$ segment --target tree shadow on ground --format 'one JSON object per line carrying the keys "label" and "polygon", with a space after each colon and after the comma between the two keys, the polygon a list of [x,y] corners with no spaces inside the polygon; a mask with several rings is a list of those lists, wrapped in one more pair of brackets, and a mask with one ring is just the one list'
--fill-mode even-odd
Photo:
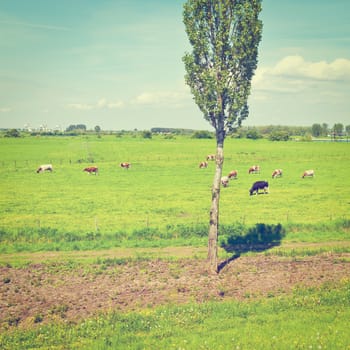
{"label": "tree shadow on ground", "polygon": [[221,262],[218,266],[218,273],[231,262],[239,258],[243,253],[252,252],[261,252],[272,248],[281,244],[281,240],[285,237],[285,231],[281,224],[272,225],[260,223],[257,223],[254,227],[250,228],[245,232],[238,233],[236,232],[226,238],[221,244],[221,246],[226,252],[233,253],[232,257]]}

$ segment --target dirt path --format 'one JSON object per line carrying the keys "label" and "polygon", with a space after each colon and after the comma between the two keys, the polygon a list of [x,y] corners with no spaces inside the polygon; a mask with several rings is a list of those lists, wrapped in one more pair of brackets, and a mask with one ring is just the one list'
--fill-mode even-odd
{"label": "dirt path", "polygon": [[[65,258],[63,263],[58,257],[62,257],[62,253],[31,254],[26,257],[33,263],[19,268],[3,265],[0,269],[0,330],[17,326],[23,327],[55,320],[77,321],[101,311],[118,310],[132,310],[169,303],[181,303],[191,301],[203,302],[210,300],[240,300],[263,296],[274,296],[290,292],[296,286],[319,286],[325,283],[336,283],[350,276],[350,254],[338,254],[330,253],[309,257],[295,259],[261,255],[251,256],[243,256],[230,262],[218,275],[210,276],[205,269],[205,260],[202,256],[206,248],[165,248],[160,255],[159,250],[138,250],[137,254],[172,256],[178,255],[178,259],[171,260],[159,259],[136,260],[118,265],[71,262]],[[96,257],[80,251],[76,261],[101,257],[107,258],[113,256],[113,251],[95,252]],[[134,248],[132,252],[124,250],[125,257],[135,255]],[[39,257],[45,258],[46,263],[38,263]],[[196,255],[201,257],[194,259],[190,258]]]}

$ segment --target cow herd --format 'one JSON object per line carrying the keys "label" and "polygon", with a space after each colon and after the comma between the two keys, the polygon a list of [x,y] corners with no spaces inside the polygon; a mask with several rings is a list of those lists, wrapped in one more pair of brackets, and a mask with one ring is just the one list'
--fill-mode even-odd
{"label": "cow herd", "polygon": [[[45,165],[40,165],[36,171],[37,173],[41,173],[47,171],[51,172],[53,171],[53,167],[52,164],[43,164]],[[90,166],[83,169],[83,172],[88,172],[86,173],[91,174],[98,175],[99,170],[98,167],[94,166]],[[125,169],[129,169],[131,167],[131,163],[127,162],[122,162],[121,164],[120,162],[120,167]]]}
{"label": "cow herd", "polygon": [[[269,185],[267,181],[255,181],[249,191],[250,195],[259,194],[259,190],[262,190],[264,194],[269,194]],[[231,170],[227,176],[222,176],[221,181],[221,185],[224,187],[228,187],[229,183],[231,179],[237,179],[238,175],[238,170]],[[200,162],[199,168],[208,168],[208,160],[215,160],[215,155],[209,155],[206,157],[206,161]],[[260,165],[254,165],[248,168],[248,174],[260,174]],[[274,169],[271,176],[273,180],[274,179],[280,177],[284,174],[282,169]],[[301,178],[309,177],[314,177],[315,175],[314,170],[307,170],[303,172]]]}
{"label": "cow herd", "polygon": [[[262,190],[265,194],[269,193],[269,185],[267,181],[255,181],[249,191],[250,195],[259,194],[259,190]],[[238,170],[231,170],[227,176],[222,176],[221,181],[221,185],[224,187],[228,187],[230,180],[237,179],[238,175]],[[52,164],[41,164],[35,172],[40,173],[47,171],[52,172],[53,168]],[[91,174],[98,175],[99,169],[95,166],[90,166],[83,169],[84,172]],[[200,162],[199,168],[208,168],[208,160],[215,160],[215,155],[208,155],[205,161]],[[260,165],[254,165],[248,168],[248,174],[260,174]],[[283,173],[282,169],[274,169],[272,173],[272,179],[282,177]],[[309,177],[314,177],[315,175],[314,170],[307,170],[303,172],[301,178]],[[127,162],[120,163],[120,167],[127,170],[131,167],[131,163]]]}

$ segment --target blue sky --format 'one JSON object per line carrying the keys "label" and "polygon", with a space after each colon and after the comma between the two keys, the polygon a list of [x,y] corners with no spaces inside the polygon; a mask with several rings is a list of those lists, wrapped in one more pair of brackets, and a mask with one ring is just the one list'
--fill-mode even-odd
{"label": "blue sky", "polygon": [[[211,129],[196,106],[184,81],[184,69],[182,58],[185,52],[190,50],[182,21],[183,0],[73,0],[50,1],[46,0],[0,0],[0,127],[22,128],[26,123],[35,128],[46,124],[50,129],[59,126],[64,129],[71,124],[85,124],[89,128],[99,125],[103,129],[149,129],[153,127],[173,127],[203,129]],[[314,123],[326,123],[332,126],[335,122],[350,125],[350,23],[348,19],[350,4],[349,0],[263,0],[263,38],[259,48],[259,63],[252,85],[252,92],[249,98],[250,114],[244,125],[264,125],[273,124],[310,126]]]}

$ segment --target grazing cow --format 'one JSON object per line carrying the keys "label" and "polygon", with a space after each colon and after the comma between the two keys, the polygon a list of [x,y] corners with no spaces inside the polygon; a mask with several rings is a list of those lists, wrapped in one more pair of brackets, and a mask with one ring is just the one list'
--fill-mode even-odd
{"label": "grazing cow", "polygon": [[315,175],[314,170],[308,170],[304,171],[304,172],[302,176],[302,178],[307,177],[314,177]]}
{"label": "grazing cow", "polygon": [[129,169],[131,167],[131,163],[125,162],[124,162],[120,164],[121,167],[125,169]]}
{"label": "grazing cow", "polygon": [[87,167],[83,169],[84,172],[88,172],[89,174],[93,174],[98,175],[98,168],[94,166],[90,166],[92,167]]}
{"label": "grazing cow", "polygon": [[228,174],[228,178],[231,179],[233,179],[231,178],[237,179],[238,174],[237,170],[233,170]]}
{"label": "grazing cow", "polygon": [[230,180],[228,176],[223,176],[221,179],[221,183],[223,187],[228,187],[229,181]]}
{"label": "grazing cow", "polygon": [[260,173],[260,166],[258,165],[254,165],[250,167],[248,171],[249,174],[254,173],[252,174],[256,173]]}
{"label": "grazing cow", "polygon": [[282,169],[275,169],[272,173],[272,178],[282,177],[283,172]]}
{"label": "grazing cow", "polygon": [[204,161],[202,162],[200,162],[199,167],[200,168],[207,168],[208,166],[208,162]]}
{"label": "grazing cow", "polygon": [[254,183],[249,191],[252,196],[255,191],[257,195],[258,194],[260,189],[264,191],[265,194],[268,193],[269,186],[268,182],[264,181],[258,181]]}
{"label": "grazing cow", "polygon": [[215,160],[216,158],[216,156],[212,154],[209,155],[208,154],[206,159],[207,161],[210,160]]}
{"label": "grazing cow", "polygon": [[41,165],[37,170],[36,172],[39,173],[46,171],[48,171],[52,172],[53,170],[52,164],[44,164],[46,165]]}

